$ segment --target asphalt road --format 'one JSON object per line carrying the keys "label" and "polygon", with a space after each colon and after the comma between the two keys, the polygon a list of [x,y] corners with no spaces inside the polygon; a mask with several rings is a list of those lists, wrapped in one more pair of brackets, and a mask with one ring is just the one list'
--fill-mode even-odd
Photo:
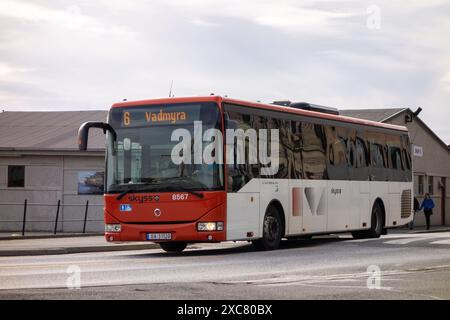
{"label": "asphalt road", "polygon": [[[183,254],[168,254],[158,249],[148,250],[56,255],[46,256],[0,257],[0,299],[163,299],[450,299],[450,232],[421,234],[390,234],[379,239],[355,240],[346,235],[325,237],[294,242],[285,242],[280,250],[268,252],[255,252],[248,243],[233,243],[192,245]],[[71,287],[80,285],[80,289],[67,289],[68,283]]]}

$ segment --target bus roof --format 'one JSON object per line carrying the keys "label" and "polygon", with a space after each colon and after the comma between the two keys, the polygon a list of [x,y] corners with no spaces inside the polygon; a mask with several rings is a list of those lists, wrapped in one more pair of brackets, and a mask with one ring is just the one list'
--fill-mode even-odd
{"label": "bus roof", "polygon": [[181,103],[202,102],[206,102],[210,101],[220,103],[222,102],[241,105],[249,107],[288,113],[296,114],[308,117],[331,120],[341,122],[382,128],[407,132],[408,130],[405,126],[393,125],[379,122],[356,118],[313,111],[299,109],[291,107],[278,105],[247,101],[214,95],[209,96],[187,97],[176,97],[142,100],[118,102],[113,104],[111,108],[128,107],[157,104]]}

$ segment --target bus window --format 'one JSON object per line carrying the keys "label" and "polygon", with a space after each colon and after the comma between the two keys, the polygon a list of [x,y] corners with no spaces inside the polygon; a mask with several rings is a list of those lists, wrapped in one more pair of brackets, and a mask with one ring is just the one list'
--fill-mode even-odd
{"label": "bus window", "polygon": [[[237,143],[234,143],[234,156],[233,163],[227,164],[228,178],[228,189],[231,191],[237,191],[240,189],[253,178],[253,174],[251,165],[249,163],[249,143],[253,143],[248,140],[249,139],[244,139],[244,151],[245,163],[239,163],[237,145]],[[236,129],[241,129],[245,132],[246,130],[251,128],[254,123],[254,120],[252,115],[238,113],[232,111],[228,111],[228,117],[236,123],[237,127]]]}
{"label": "bus window", "polygon": [[355,142],[356,138],[355,136],[356,132],[352,130],[349,130],[349,132],[347,142],[347,163],[350,169],[356,167],[356,149]]}
{"label": "bus window", "polygon": [[301,127],[301,131],[303,143],[302,154],[303,163],[303,167],[305,172],[305,178],[312,179],[327,179],[325,146],[323,142],[325,141],[324,134],[322,126],[315,124],[304,122],[302,122]]}
{"label": "bus window", "polygon": [[359,168],[364,168],[368,166],[368,160],[369,160],[368,156],[368,152],[367,148],[363,139],[357,136],[356,141],[356,167]]}
{"label": "bus window", "polygon": [[372,143],[371,146],[371,161],[372,167],[378,168],[382,168],[384,167],[383,150],[382,146],[378,144]]}
{"label": "bus window", "polygon": [[400,150],[400,148],[396,147],[390,147],[390,152],[391,168],[397,170],[404,170]]}
{"label": "bus window", "polygon": [[301,136],[301,122],[297,121],[291,121],[291,128],[292,142],[294,162],[294,170],[291,178],[295,179],[299,179],[303,178],[303,174],[302,155],[301,151],[303,147],[303,144]]}
{"label": "bus window", "polygon": [[274,177],[282,179],[286,178],[290,178],[293,170],[294,170],[293,165],[294,160],[293,153],[292,139],[291,135],[290,126],[290,121],[286,120],[276,119],[272,119],[274,129],[275,128],[279,128],[279,167],[278,171]]}
{"label": "bus window", "polygon": [[298,151],[298,147],[296,151],[296,143],[298,146],[299,140],[299,135],[295,135],[292,130],[293,125],[292,124],[293,121],[287,120],[282,120],[280,131],[280,148],[281,148],[280,152],[284,153],[287,166],[287,172],[286,177],[292,179],[297,179],[301,177],[301,171],[296,166],[296,161],[295,152]]}
{"label": "bus window", "polygon": [[348,175],[347,154],[347,131],[345,128],[330,126],[326,126],[325,129],[327,145],[328,178],[332,180],[339,180],[348,179]]}

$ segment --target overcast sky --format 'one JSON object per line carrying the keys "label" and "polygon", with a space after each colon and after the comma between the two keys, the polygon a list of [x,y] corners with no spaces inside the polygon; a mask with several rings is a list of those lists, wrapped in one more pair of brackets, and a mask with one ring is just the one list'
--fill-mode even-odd
{"label": "overcast sky", "polygon": [[288,99],[344,108],[424,107],[421,117],[450,145],[450,1],[438,0],[322,1],[248,0],[165,0],[139,1],[105,0],[68,1],[60,0],[0,0],[0,110],[60,110],[105,109],[114,102],[125,98],[129,100],[169,96],[170,81],[174,80],[173,93],[177,96],[220,94],[238,98],[270,102],[274,100]]}

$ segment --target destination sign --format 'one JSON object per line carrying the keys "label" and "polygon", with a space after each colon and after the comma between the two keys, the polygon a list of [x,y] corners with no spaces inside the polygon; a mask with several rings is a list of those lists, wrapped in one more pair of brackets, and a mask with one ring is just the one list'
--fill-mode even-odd
{"label": "destination sign", "polygon": [[149,126],[161,124],[170,124],[175,125],[187,123],[192,123],[196,120],[199,120],[200,114],[200,105],[190,105],[189,107],[171,106],[163,106],[140,108],[123,109],[121,119],[121,127],[128,127]]}

